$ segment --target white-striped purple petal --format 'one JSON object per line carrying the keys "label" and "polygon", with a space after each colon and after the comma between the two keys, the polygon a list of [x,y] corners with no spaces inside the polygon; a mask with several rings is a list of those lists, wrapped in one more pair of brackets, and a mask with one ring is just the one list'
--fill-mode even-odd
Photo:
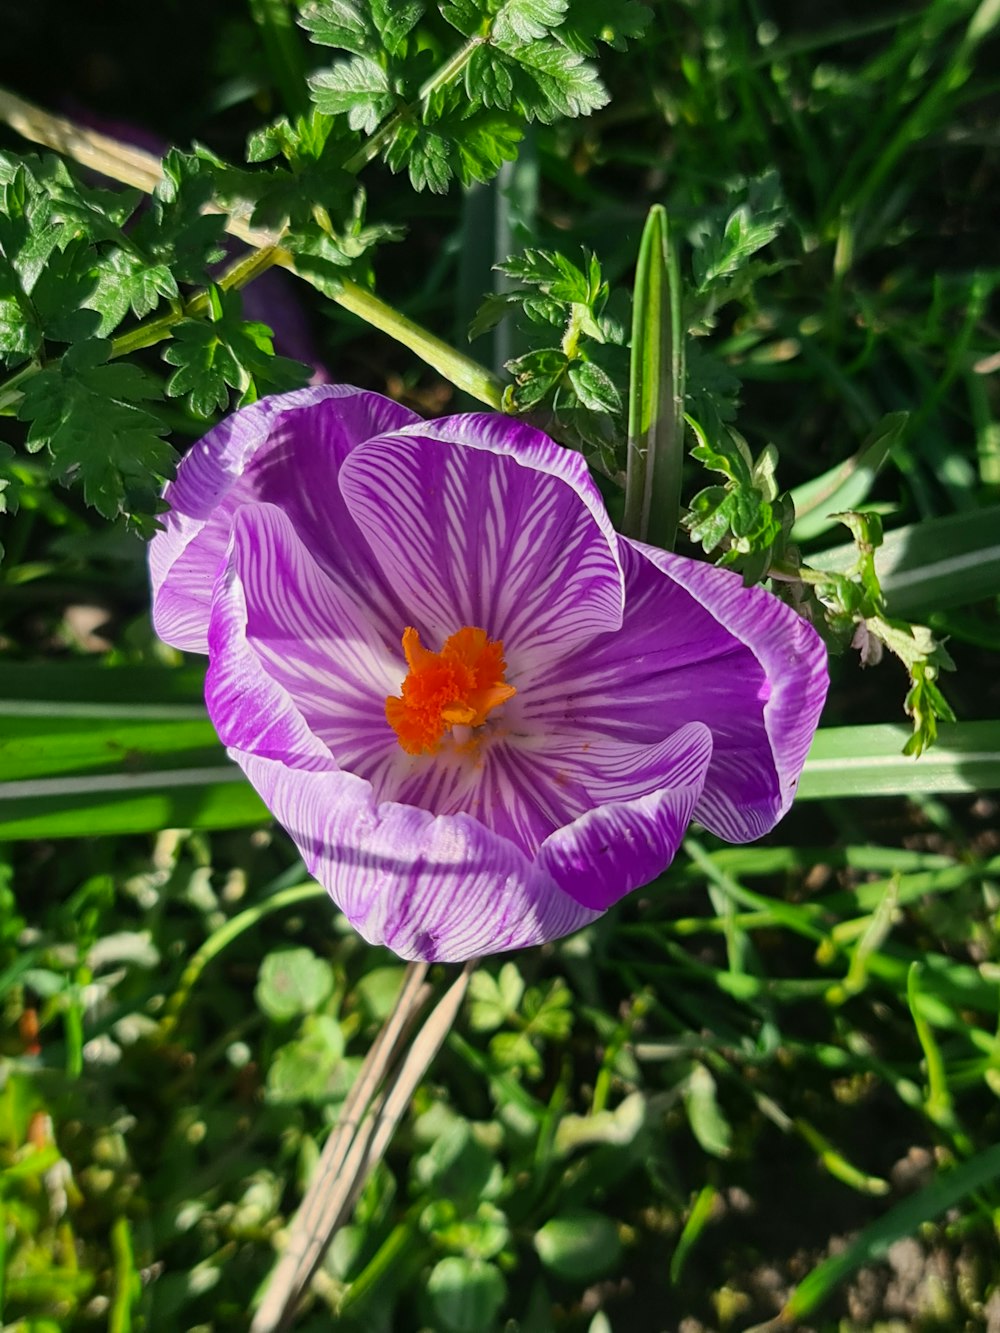
{"label": "white-striped purple petal", "polygon": [[231,749],[231,754],[296,843],[311,874],[325,887],[356,929],[368,941],[387,946],[403,958],[458,962],[483,954],[530,946],[563,936],[596,919],[599,913],[574,900],[518,849],[469,815],[434,816],[424,810],[391,802],[376,804],[370,785],[358,777],[334,771],[297,771],[279,760]]}
{"label": "white-striped purple petal", "polygon": [[[426,424],[379,396],[328,386],[264,401],[221,426],[185,459],[167,496],[173,508],[151,554],[157,628],[179,647],[209,649],[206,701],[223,741],[300,848],[307,864],[363,935],[407,957],[456,960],[553,939],[584,924],[667,867],[692,816],[733,842],[765,833],[788,807],[826,693],[825,654],[817,635],[787,607],[761,588],[745,589],[737,576],[616,537],[581,458],[509,417],[464,416]],[[477,626],[502,643],[514,696],[495,708],[480,727],[445,734],[436,752],[414,755],[402,749],[384,711],[408,672],[400,637],[412,624],[432,652],[463,626]]]}
{"label": "white-striped purple petal", "polygon": [[627,800],[618,800],[602,803],[572,823],[555,831],[543,844],[536,862],[571,896],[587,908],[603,911],[628,893],[662,873],[671,862],[687,828],[701,792],[712,753],[713,739],[708,728],[695,722],[676,732],[669,742],[674,764],[664,763],[661,788]]}
{"label": "white-striped purple petal", "polygon": [[745,842],[768,832],[788,809],[827,692],[826,652],[818,635],[799,615],[761,587],[745,588],[738,575],[622,539],[621,558],[626,577],[626,611],[620,632],[602,637],[550,665],[548,671],[524,684],[528,724],[555,733],[579,731],[648,743],[668,730],[694,720],[706,724],[713,734],[713,757],[695,817],[726,841]]}
{"label": "white-striped purple petal", "polygon": [[475,415],[416,425],[386,438],[369,440],[354,451],[341,470],[340,485],[349,510],[369,542],[385,577],[410,612],[411,621],[434,647],[463,625],[479,626],[503,642],[511,684],[529,661],[540,663],[572,644],[617,627],[621,621],[623,593],[616,538],[582,459],[531,428],[504,418]]}
{"label": "white-striped purple petal", "polygon": [[[363,608],[321,568],[296,533],[287,514],[273,505],[242,506],[235,514],[226,578],[228,600],[239,596],[246,647],[254,652],[267,676],[288,694],[313,734],[327,746],[341,768],[362,773],[371,763],[370,754],[401,753],[385,715],[385,697],[398,686],[398,658],[373,627],[372,602],[379,595],[375,587]],[[215,678],[228,657],[213,641],[212,672]]]}
{"label": "white-striped purple petal", "polygon": [[415,414],[386,398],[348,386],[322,385],[265,398],[225,419],[188,452],[164,495],[171,508],[163,517],[164,529],[154,537],[149,550],[154,626],[161,639],[187,651],[206,652],[211,592],[217,571],[227,549],[233,514],[240,505],[260,499],[283,507],[318,559],[356,591],[379,579],[365,545],[346,511],[337,486],[337,474],[344,459],[360,441],[415,422]]}
{"label": "white-striped purple petal", "polygon": [[[298,846],[308,867],[363,936],[408,958],[463,960],[481,953],[532,945],[571,932],[599,915],[571,898],[509,841],[495,834],[468,813],[442,817],[398,802],[378,801],[369,781],[339,768],[329,750],[311,728],[293,696],[247,633],[248,626],[262,628],[247,601],[263,590],[243,582],[238,566],[245,565],[237,532],[232,559],[217,581],[210,630],[211,655],[205,695],[210,713],[227,749]],[[243,511],[259,522],[260,508]]]}

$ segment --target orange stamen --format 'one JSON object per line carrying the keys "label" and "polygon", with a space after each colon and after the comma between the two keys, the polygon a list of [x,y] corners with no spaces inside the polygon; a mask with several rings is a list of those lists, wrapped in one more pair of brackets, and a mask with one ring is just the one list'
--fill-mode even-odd
{"label": "orange stamen", "polygon": [[423,648],[417,629],[408,626],[402,637],[402,644],[409,671],[401,686],[401,694],[386,698],[386,717],[397,736],[401,747],[409,754],[433,753],[437,750],[446,731],[455,726],[480,727],[489,713],[512,697],[517,691],[505,682],[506,665],[501,642],[489,639],[484,629],[467,626],[448,637],[439,654]]}

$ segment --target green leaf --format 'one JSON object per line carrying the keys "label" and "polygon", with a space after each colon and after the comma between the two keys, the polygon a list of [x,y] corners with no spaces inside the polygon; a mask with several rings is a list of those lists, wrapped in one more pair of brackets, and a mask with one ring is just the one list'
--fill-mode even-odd
{"label": "green leaf", "polygon": [[307,948],[281,949],[268,954],[262,962],[254,994],[257,1005],[265,1015],[278,1022],[286,1022],[297,1017],[316,1012],[334,990],[334,974],[330,965]]}
{"label": "green leaf", "polygon": [[327,115],[347,114],[349,127],[366,134],[373,133],[382,118],[392,110],[395,104],[395,97],[387,73],[383,67],[370,57],[359,55],[347,61],[336,64],[330,69],[311,76],[309,84],[315,104],[320,112]]}
{"label": "green leaf", "polygon": [[621,529],[628,535],[672,550],[674,544],[679,512],[683,462],[684,422],[684,331],[682,323],[679,267],[675,248],[671,246],[666,212],[658,205],[649,211],[640,243],[634,291],[630,376],[625,511]]}
{"label": "green leaf", "polygon": [[144,258],[130,250],[114,249],[104,256],[97,270],[95,287],[86,300],[87,306],[99,312],[103,318],[97,336],[105,337],[117,327],[129,312],[140,319],[151,313],[162,299],[173,300],[179,298],[179,287],[166,263],[148,263]]}
{"label": "green leaf", "polygon": [[560,116],[575,117],[587,115],[607,104],[609,95],[596,69],[579,55],[551,41],[536,41],[498,51],[498,60],[506,57],[513,80],[512,104],[527,118],[549,123]]}
{"label": "green leaf", "polygon": [[[994,505],[969,512],[926,520],[889,531],[874,556],[875,570],[889,615],[905,617],[953,608],[1000,595],[1000,506]],[[808,556],[812,568],[847,574],[857,563],[857,547],[851,543]]]}
{"label": "green leaf", "polygon": [[556,28],[565,20],[569,0],[506,0],[497,11],[491,27],[491,40],[501,46],[512,46],[544,39],[550,29]]}
{"label": "green leaf", "polygon": [[723,1158],[729,1156],[732,1146],[732,1129],[718,1103],[715,1079],[707,1067],[699,1062],[694,1068],[685,1085],[684,1100],[691,1129],[703,1150],[710,1155]]}
{"label": "green leaf", "polygon": [[347,1090],[348,1081],[344,1058],[345,1041],[342,1029],[335,1019],[326,1014],[314,1014],[305,1020],[302,1037],[277,1049],[267,1074],[266,1099],[270,1104],[285,1105],[303,1102],[325,1103],[342,1099]]}
{"label": "green leaf", "polygon": [[836,526],[838,511],[854,509],[866,499],[878,472],[905,430],[910,414],[903,412],[889,413],[871,431],[856,455],[790,492],[796,516],[791,535],[794,541],[808,540]]}
{"label": "green leaf", "polygon": [[697,292],[703,294],[746,267],[752,255],[772,241],[785,225],[787,213],[778,173],[773,170],[733,188],[732,200],[744,196],[718,226],[707,220],[703,227],[692,259]]}
{"label": "green leaf", "polygon": [[175,327],[173,340],[163,353],[164,360],[177,367],[166,386],[167,394],[175,397],[186,396],[192,412],[205,418],[228,405],[230,386],[245,395],[251,389],[254,398],[267,391],[277,392],[300,387],[309,381],[310,369],[300,363],[274,354],[270,329],[261,323],[242,321],[242,303],[238,293],[211,288],[210,320],[190,319],[180,321]]}
{"label": "green leaf", "polygon": [[173,148],[163,160],[163,176],[153,193],[150,211],[139,220],[132,234],[133,243],[155,263],[167,264],[177,281],[204,284],[208,268],[224,256],[222,241],[226,220],[223,214],[203,211],[206,205],[214,201],[218,184],[225,168],[203,151],[187,155]]}
{"label": "green leaf", "polygon": [[745,440],[731,428],[726,428],[718,438],[710,442],[697,422],[687,418],[700,443],[690,451],[693,457],[727,478],[725,485],[706,488],[694,496],[682,523],[708,553],[723,545],[725,549],[719,564],[739,567],[747,584],[758,581],[766,575],[776,547],[782,543],[791,525],[793,515],[788,495],[779,495],[775,481],[776,451],[768,445],[755,461]]}
{"label": "green leaf", "polygon": [[309,32],[316,43],[349,51],[359,55],[374,53],[378,48],[377,35],[366,11],[367,7],[352,0],[314,0],[303,6],[298,21]]}
{"label": "green leaf", "polygon": [[423,0],[370,0],[372,18],[384,48],[391,56],[399,57],[405,52],[408,36],[422,16],[425,8]]}
{"label": "green leaf", "polygon": [[175,451],[161,439],[166,426],[141,404],[158,396],[157,386],[137,365],[106,363],[111,346],[104,340],[92,339],[73,346],[56,365],[40,372],[27,381],[17,416],[29,423],[28,448],[34,450],[49,448],[59,480],[81,482],[86,501],[109,519],[123,512],[149,516],[157,511],[161,487],[172,472]]}
{"label": "green leaf", "polygon": [[797,799],[804,800],[832,797],[864,798],[881,795],[951,793],[1000,789],[1000,721],[942,724],[935,748],[918,759],[900,753],[910,734],[905,723],[821,729],[815,735],[798,788]]}
{"label": "green leaf", "polygon": [[491,1328],[506,1298],[506,1282],[500,1270],[494,1265],[482,1259],[450,1256],[438,1261],[427,1278],[427,1291],[434,1317],[434,1326],[444,1333],[481,1333]]}
{"label": "green leaf", "polygon": [[514,377],[513,403],[519,411],[525,411],[542,401],[550,392],[561,378],[567,367],[567,358],[560,348],[541,348],[505,363],[506,368]]}
{"label": "green leaf", "polygon": [[610,1219],[594,1212],[580,1211],[551,1218],[534,1236],[534,1246],[543,1265],[557,1276],[569,1281],[590,1281],[612,1272],[620,1262],[622,1247],[616,1226]]}
{"label": "green leaf", "polygon": [[628,40],[642,36],[652,19],[652,11],[640,0],[616,0],[615,5],[609,5],[606,0],[574,0],[556,34],[560,41],[570,49],[584,55],[595,56],[599,41],[621,52],[627,48]]}
{"label": "green leaf", "polygon": [[590,410],[616,414],[621,412],[623,405],[620,393],[608,374],[593,362],[579,361],[569,366],[568,378],[582,404]]}
{"label": "green leaf", "polygon": [[515,964],[505,963],[496,978],[483,969],[477,970],[471,978],[468,991],[469,1003],[469,1022],[473,1030],[483,1032],[493,1031],[516,1014],[524,992],[524,983]]}

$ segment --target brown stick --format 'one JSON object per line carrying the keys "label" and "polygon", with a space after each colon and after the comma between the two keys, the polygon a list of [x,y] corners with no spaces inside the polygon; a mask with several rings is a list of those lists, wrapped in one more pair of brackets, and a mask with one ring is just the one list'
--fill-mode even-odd
{"label": "brown stick", "polygon": [[372,1102],[372,1097],[403,1048],[410,1029],[430,989],[423,982],[426,964],[410,964],[398,1002],[370,1051],[338,1123],[326,1145],[304,1199],[294,1219],[286,1248],[272,1275],[251,1326],[251,1333],[281,1333],[289,1328],[298,1305],[337,1230],[350,1215],[374,1165],[381,1160],[402,1115],[455,1020],[475,963],[470,961],[440,1001],[385,1083],[384,1091]]}

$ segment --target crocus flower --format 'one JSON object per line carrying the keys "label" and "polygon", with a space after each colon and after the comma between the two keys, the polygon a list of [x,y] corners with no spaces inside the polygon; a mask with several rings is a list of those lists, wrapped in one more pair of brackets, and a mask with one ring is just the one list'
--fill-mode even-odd
{"label": "crocus flower", "polygon": [[593,921],[613,903],[667,868],[692,817],[727,841],[744,842],[770,831],[791,802],[828,685],[824,648],[812,629],[776,597],[733,574],[617,536],[581,457],[510,417],[475,413],[426,422],[380,395],[327,384],[263,400],[224,420],[187,454],[165,495],[171,508],[150,548],[155,627],[168,644],[209,655],[206,694],[209,713],[230,754],[295,841],[308,867],[361,934],[407,958],[452,961],[552,940]]}

